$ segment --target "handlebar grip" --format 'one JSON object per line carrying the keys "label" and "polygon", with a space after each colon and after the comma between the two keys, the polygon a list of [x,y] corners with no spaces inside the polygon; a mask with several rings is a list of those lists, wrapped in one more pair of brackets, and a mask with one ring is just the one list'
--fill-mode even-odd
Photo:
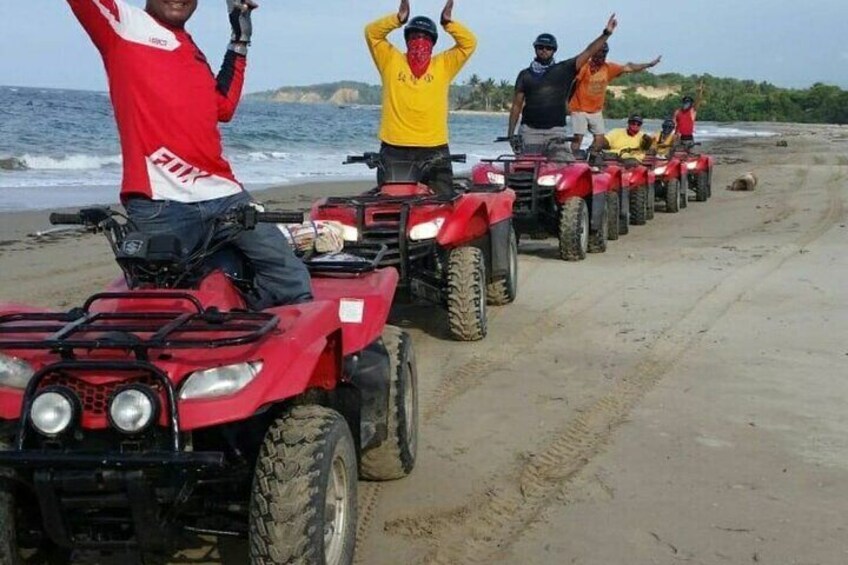
{"label": "handlebar grip", "polygon": [[83,221],[79,213],[50,213],[49,220],[50,224],[55,225],[83,225]]}
{"label": "handlebar grip", "polygon": [[282,211],[278,212],[259,212],[256,216],[256,221],[259,223],[294,224],[304,223],[304,213],[295,211]]}
{"label": "handlebar grip", "polygon": [[362,156],[356,156],[350,155],[352,156],[347,156],[345,162],[344,160],[343,164],[348,164],[363,163],[367,162],[367,161],[366,157]]}
{"label": "handlebar grip", "polygon": [[467,162],[467,155],[465,154],[451,154],[450,158],[452,162],[463,163]]}
{"label": "handlebar grip", "polygon": [[497,143],[502,142],[506,142],[510,141],[511,138],[507,136],[500,136],[502,137],[498,137],[493,141]]}

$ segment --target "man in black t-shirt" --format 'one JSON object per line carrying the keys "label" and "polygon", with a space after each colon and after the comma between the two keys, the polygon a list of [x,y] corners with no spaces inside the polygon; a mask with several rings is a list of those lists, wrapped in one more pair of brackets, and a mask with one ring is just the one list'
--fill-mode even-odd
{"label": "man in black t-shirt", "polygon": [[[558,63],[553,59],[558,46],[555,36],[546,33],[538,36],[534,42],[535,58],[529,67],[521,71],[516,80],[514,97],[509,119],[509,127],[507,135],[514,150],[526,153],[540,153],[544,151],[549,139],[565,135],[567,100],[578,72],[604,45],[617,26],[617,20],[614,13],[609,20],[601,35],[597,38],[581,53],[575,57]],[[521,116],[521,127],[519,131],[521,143],[515,137],[515,128],[519,121]]]}

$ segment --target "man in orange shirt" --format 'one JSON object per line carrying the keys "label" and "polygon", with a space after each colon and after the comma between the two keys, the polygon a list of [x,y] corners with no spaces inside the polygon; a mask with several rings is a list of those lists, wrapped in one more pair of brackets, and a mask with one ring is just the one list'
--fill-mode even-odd
{"label": "man in orange shirt", "polygon": [[648,63],[637,64],[629,63],[623,65],[605,61],[610,48],[605,44],[580,71],[577,76],[572,96],[569,105],[571,110],[572,126],[575,139],[572,143],[572,148],[575,152],[579,150],[584,136],[590,131],[594,136],[593,147],[601,147],[604,141],[605,129],[602,111],[604,107],[607,88],[611,81],[622,74],[642,71],[655,66],[661,61],[661,56]]}

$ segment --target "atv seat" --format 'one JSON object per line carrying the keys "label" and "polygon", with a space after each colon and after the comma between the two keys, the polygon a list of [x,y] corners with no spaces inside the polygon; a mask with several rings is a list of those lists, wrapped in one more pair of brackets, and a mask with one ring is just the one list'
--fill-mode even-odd
{"label": "atv seat", "polygon": [[420,183],[406,183],[404,184],[385,184],[380,187],[380,194],[384,196],[391,197],[420,196],[430,196],[436,194],[427,186]]}

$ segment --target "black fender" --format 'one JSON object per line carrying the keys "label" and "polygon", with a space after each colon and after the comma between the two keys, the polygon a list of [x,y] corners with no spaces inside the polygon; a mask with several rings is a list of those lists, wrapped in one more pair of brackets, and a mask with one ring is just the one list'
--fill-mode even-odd
{"label": "black fender", "polygon": [[490,228],[490,247],[488,271],[488,277],[490,282],[504,277],[509,274],[509,252],[510,234],[513,228],[511,219],[506,219],[494,224]]}
{"label": "black fender", "polygon": [[592,195],[589,203],[590,207],[590,230],[596,232],[602,228],[603,215],[606,205],[606,192],[600,192]]}
{"label": "black fender", "polygon": [[359,412],[360,446],[363,451],[379,446],[387,438],[387,424],[390,380],[392,367],[388,352],[381,339],[377,339],[364,349],[344,358],[344,371],[359,394],[360,407]]}

